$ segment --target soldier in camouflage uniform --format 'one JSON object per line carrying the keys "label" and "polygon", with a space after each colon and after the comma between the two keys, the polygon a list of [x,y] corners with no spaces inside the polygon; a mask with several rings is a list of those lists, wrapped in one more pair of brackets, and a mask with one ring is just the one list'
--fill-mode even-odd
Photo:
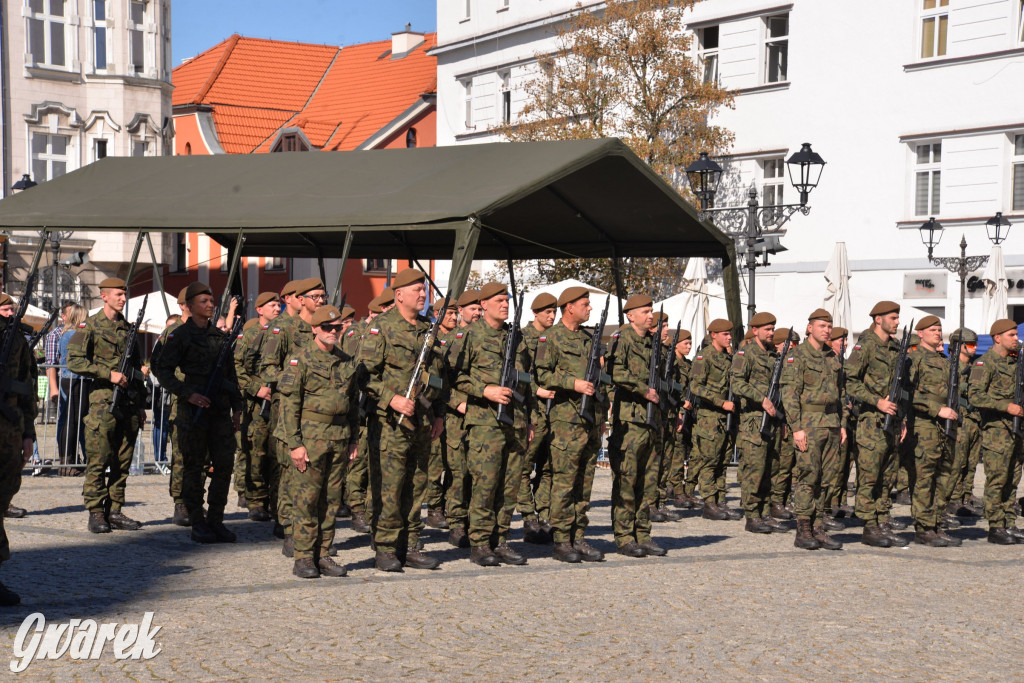
{"label": "soldier in camouflage uniform", "polygon": [[737,520],[743,517],[739,511],[729,508],[726,502],[726,487],[725,478],[729,452],[728,447],[730,439],[726,432],[727,414],[735,410],[735,402],[728,399],[730,385],[732,356],[729,350],[732,339],[732,324],[726,319],[715,319],[708,327],[712,342],[697,354],[691,371],[691,385],[694,395],[700,400],[693,430],[695,456],[691,464],[704,504],[703,516],[708,519],[719,520]]}
{"label": "soldier in camouflage uniform", "polygon": [[[767,397],[776,365],[780,362],[779,354],[773,343],[776,319],[770,312],[759,312],[750,319],[752,341],[734,355],[731,370],[733,392],[738,399],[739,425],[737,439],[739,458],[739,478],[741,486],[741,502],[746,519],[745,530],[752,533],[784,532],[789,530],[770,516],[771,476],[771,463],[779,458],[782,440],[780,418],[776,405]],[[769,438],[765,438],[761,431],[762,418],[766,413],[769,417],[768,424]]]}
{"label": "soldier in camouflage uniform", "polygon": [[843,423],[843,407],[840,400],[840,365],[830,345],[832,316],[824,309],[816,309],[808,318],[807,341],[788,354],[785,360],[782,379],[782,397],[785,416],[797,450],[793,489],[794,508],[797,521],[797,534],[793,545],[798,548],[839,550],[843,545],[827,533],[822,523],[827,495],[826,484],[836,479],[839,468],[839,447],[845,438]]}
{"label": "soldier in camouflage uniform", "polygon": [[[516,378],[515,387],[500,386],[505,350],[512,330],[506,321],[508,316],[508,288],[500,283],[490,282],[479,290],[483,316],[467,328],[459,354],[454,360],[455,384],[467,397],[466,425],[467,461],[470,477],[469,530],[472,562],[481,566],[496,566],[500,564],[525,565],[527,559],[508,544],[508,537],[522,475],[521,461],[525,445],[520,434],[533,403],[530,384],[519,380],[530,377],[525,371],[530,367],[526,347],[516,329],[515,368]],[[498,420],[501,405],[506,406],[504,416],[508,421]],[[517,392],[524,401],[518,404],[514,396]]]}
{"label": "soldier in camouflage uniform", "polygon": [[[674,446],[674,431],[677,420],[664,410],[672,410],[667,406],[659,405],[659,409],[663,411],[659,422],[660,426],[656,434],[655,449],[657,456],[658,470],[655,474],[657,494],[649,513],[650,522],[661,523],[677,521],[681,520],[681,515],[668,508],[662,485],[663,470],[671,460]],[[661,311],[652,314],[650,330],[652,337],[657,336],[660,326],[661,361],[658,373],[662,377],[673,349],[672,333],[669,328],[669,316]],[[668,397],[675,376],[668,378],[668,384],[662,389]],[[649,462],[654,462],[653,457]]]}
{"label": "soldier in camouflage uniform", "polygon": [[[3,402],[0,406],[0,511],[7,510],[20,488],[22,468],[29,462],[32,455],[35,438],[34,422],[38,411],[36,395],[38,372],[35,360],[21,331],[10,327],[13,323],[13,317],[0,314],[0,340],[7,334],[14,334],[11,350],[0,379],[7,387]],[[3,515],[0,515],[0,566],[11,559],[9,539],[4,528]],[[20,596],[0,582],[0,606],[14,606],[20,604]],[[9,295],[0,293],[0,307],[13,307],[13,301]]]}
{"label": "soldier in camouflage uniform", "polygon": [[[360,377],[361,389],[359,411],[360,421],[359,436],[356,458],[350,462],[345,484],[346,497],[347,503],[352,512],[351,529],[358,533],[370,533],[371,529],[368,514],[371,502],[368,484],[369,480],[368,458],[371,450],[369,442],[370,434],[376,432],[377,410],[370,397],[364,392],[366,377],[361,372]],[[346,334],[344,345],[345,352],[357,358],[361,344],[370,327],[371,321],[390,310],[394,305],[393,290],[389,287],[369,302],[367,319],[351,326]]]}
{"label": "soldier in camouflage uniform", "polygon": [[276,435],[289,450],[293,470],[280,494],[289,498],[293,512],[294,574],[302,578],[316,578],[321,575],[344,576],[347,570],[331,559],[337,509],[341,504],[342,484],[350,457],[355,455],[358,419],[356,401],[357,388],[355,360],[336,346],[342,331],[341,312],[331,306],[323,306],[314,313],[310,321],[314,336],[313,342],[295,350],[279,378],[277,389],[281,396],[281,413]]}
{"label": "soldier in camouflage uniform", "polygon": [[970,374],[969,403],[981,413],[981,448],[986,480],[984,490],[985,516],[989,524],[988,542],[996,544],[1010,545],[1024,542],[1024,532],[1016,527],[1015,497],[1020,482],[1021,438],[1013,432],[1014,418],[1024,417],[1024,408],[1014,402],[1017,365],[1021,361],[1017,327],[1013,320],[1003,319],[995,321],[990,329],[994,344],[974,365]]}
{"label": "soldier in camouflage uniform", "polygon": [[265,339],[262,346],[259,364],[259,382],[272,388],[272,399],[268,432],[271,436],[268,440],[269,451],[277,461],[278,467],[272,469],[269,488],[277,488],[277,519],[283,531],[282,555],[293,557],[293,539],[291,533],[292,516],[291,501],[287,496],[281,496],[280,492],[289,485],[287,480],[294,470],[288,449],[276,435],[278,421],[280,417],[280,397],[276,392],[277,383],[288,359],[299,349],[313,342],[313,332],[310,323],[313,315],[326,301],[325,287],[319,278],[309,278],[295,282],[293,302],[300,306],[297,314],[276,320],[264,333]]}
{"label": "soldier in camouflage uniform", "polygon": [[[174,435],[174,427],[177,410],[177,398],[172,392],[165,392],[169,399],[167,437],[171,454],[171,461],[169,483],[169,493],[174,505],[172,517],[172,524],[187,527],[191,526],[191,519],[181,496],[181,486],[183,469],[181,456]],[[150,359],[150,368],[156,363],[169,335],[189,318],[190,314],[185,297],[187,291],[187,287],[180,291],[176,300],[182,312],[177,321],[165,327],[154,346]]]}
{"label": "soldier in camouflage uniform", "polygon": [[[439,529],[449,529],[445,516],[445,493],[451,482],[451,472],[448,462],[447,443],[443,432],[441,437],[431,443],[430,457],[427,467],[427,487],[423,498],[428,510],[424,525]],[[442,316],[438,331],[439,340],[445,340],[454,329],[457,323],[457,306],[452,302],[443,312],[444,299],[438,299],[432,306],[434,317]],[[448,395],[442,398],[447,404]]]}
{"label": "soldier in camouflage uniform", "polygon": [[[771,463],[771,517],[780,520],[787,520],[794,519],[791,501],[793,469],[796,457],[796,451],[789,425],[784,423],[781,428],[782,436],[779,458]],[[773,339],[773,344],[779,349],[788,337],[791,339],[791,352],[795,350],[801,339],[799,333],[790,328],[776,329]]]}
{"label": "soldier in camouflage uniform", "polygon": [[882,429],[886,415],[897,415],[897,403],[887,400],[901,346],[893,337],[899,326],[899,305],[889,301],[881,301],[870,310],[874,325],[857,341],[845,366],[847,371],[847,392],[851,398],[860,402],[856,432],[858,456],[857,471],[856,515],[865,522],[863,543],[877,547],[907,546],[907,542],[895,533],[903,524],[890,519],[890,486],[889,474],[897,453],[898,439]]}
{"label": "soldier in camouflage uniform", "polygon": [[831,347],[842,367],[841,384],[843,391],[844,420],[843,425],[847,433],[847,437],[840,446],[840,467],[838,479],[829,485],[830,495],[826,505],[826,514],[823,521],[827,530],[840,530],[846,527],[834,518],[852,515],[852,509],[846,503],[849,478],[856,452],[855,435],[855,419],[852,409],[852,404],[845,392],[845,359],[847,348],[848,329],[841,327],[833,327],[830,340]]}
{"label": "soldier in camouflage uniform", "polygon": [[264,414],[263,406],[269,404],[271,397],[271,387],[263,382],[259,372],[262,349],[269,326],[279,316],[280,304],[278,295],[272,292],[264,292],[257,297],[255,306],[258,317],[252,320],[252,325],[245,329],[236,344],[234,356],[235,370],[246,406],[240,430],[239,467],[236,461],[236,491],[239,473],[250,519],[256,521],[270,521],[272,517],[268,510],[270,495],[268,481],[271,477],[270,467],[277,467],[276,460],[268,457],[268,415]]}
{"label": "soldier in camouflage uniform", "polygon": [[535,360],[539,339],[554,323],[558,302],[552,294],[542,293],[535,297],[531,304],[534,320],[523,327],[522,332],[530,363],[528,370],[533,376],[536,401],[531,419],[534,429],[534,437],[528,447],[524,457],[517,507],[523,517],[524,541],[539,544],[551,543],[549,517],[551,482],[550,440],[550,428],[547,410],[547,401],[554,398],[554,392],[537,384]]}
{"label": "soldier in camouflage uniform", "polygon": [[[553,556],[556,560],[573,563],[603,560],[603,553],[591,546],[585,539],[594,475],[596,468],[600,431],[606,412],[599,387],[583,379],[592,344],[601,344],[600,340],[580,328],[590,317],[591,309],[588,290],[583,287],[569,287],[559,296],[558,303],[562,313],[561,320],[538,339],[538,348],[535,360],[539,385],[556,392],[549,415],[552,474],[550,520],[554,545]],[[593,397],[595,424],[590,424],[579,415],[583,395]]]}
{"label": "soldier in camouflage uniform", "polygon": [[914,465],[910,477],[916,543],[933,547],[960,546],[961,540],[947,534],[940,526],[944,513],[942,491],[947,487],[952,464],[955,440],[945,434],[945,420],[952,420],[955,426],[958,417],[956,411],[948,407],[950,367],[949,360],[942,352],[942,331],[940,319],[930,315],[921,319],[916,326],[920,341],[918,348],[910,355],[911,363],[908,378],[912,393],[913,414],[908,427],[908,438],[911,442],[914,454]]}
{"label": "soldier in camouflage uniform", "polygon": [[979,412],[969,401],[970,376],[977,348],[977,334],[969,329],[963,328],[954,332],[950,337],[950,344],[961,341],[959,362],[960,370],[960,412],[962,419],[958,431],[954,459],[947,488],[943,493],[943,501],[946,507],[947,522],[957,515],[976,517],[983,515],[983,510],[978,510],[973,501],[973,485],[981,450],[981,417]]}
{"label": "soldier in camouflage uniform", "polygon": [[[152,366],[152,370],[164,388],[179,398],[175,419],[174,438],[178,443],[183,463],[182,496],[192,522],[191,538],[201,543],[233,542],[236,536],[223,525],[223,516],[231,481],[234,446],[234,434],[241,422],[242,401],[232,363],[229,357],[222,367],[222,381],[220,387],[214,387],[210,396],[202,394],[215,368],[225,335],[210,321],[216,312],[213,294],[207,285],[198,282],[188,286],[186,298],[191,314],[188,321],[168,335],[164,348]],[[212,464],[206,515],[203,509],[203,470]]]}
{"label": "soldier in camouflage uniform", "polygon": [[690,435],[683,432],[681,421],[683,412],[692,410],[692,403],[685,400],[689,385],[692,363],[687,357],[692,347],[692,333],[687,330],[681,330],[679,338],[674,350],[676,360],[674,381],[678,384],[679,404],[678,414],[672,416],[668,430],[671,435],[672,445],[666,449],[666,454],[671,454],[671,461],[663,464],[660,497],[664,500],[672,500],[676,507],[690,509],[700,504],[693,498],[692,491],[687,492],[684,482],[690,451]]}
{"label": "soldier in camouflage uniform", "polygon": [[[92,380],[89,412],[83,420],[86,430],[85,448],[87,461],[83,491],[85,506],[89,515],[88,530],[94,533],[109,533],[111,529],[138,530],[142,524],[123,515],[122,507],[125,503],[125,489],[139,430],[145,419],[145,386],[137,343],[126,372],[120,372],[120,364],[125,353],[130,325],[122,314],[126,301],[126,283],[118,278],[107,278],[100,283],[100,294],[104,304],[102,309],[79,326],[68,344],[67,366],[70,371]],[[111,405],[115,387],[120,387],[118,406]]]}
{"label": "soldier in camouflage uniform", "polygon": [[[612,526],[618,552],[628,557],[663,556],[667,551],[651,539],[651,508],[657,505],[658,479],[661,458],[659,432],[663,420],[658,389],[648,385],[654,344],[660,344],[662,340],[653,338],[650,328],[653,313],[651,296],[635,295],[628,299],[623,308],[629,323],[614,334],[606,363],[615,391],[612,406],[612,429],[608,450],[613,477],[612,492]],[[649,406],[653,406],[653,425],[647,422]]]}
{"label": "soldier in camouflage uniform", "polygon": [[[373,505],[371,524],[376,552],[375,565],[380,571],[402,571],[403,565],[414,568],[435,569],[440,562],[419,550],[419,536],[423,527],[417,489],[418,463],[427,459],[431,441],[439,437],[443,427],[443,407],[439,400],[444,386],[442,358],[433,349],[438,340],[426,338],[431,332],[431,324],[420,313],[426,301],[425,275],[417,269],[405,269],[397,275],[392,284],[395,297],[395,308],[374,320],[361,345],[359,359],[370,376],[365,391],[375,401],[378,420],[368,440],[371,448],[369,455],[370,477]],[[430,344],[420,382],[408,396],[413,375],[425,341]]]}

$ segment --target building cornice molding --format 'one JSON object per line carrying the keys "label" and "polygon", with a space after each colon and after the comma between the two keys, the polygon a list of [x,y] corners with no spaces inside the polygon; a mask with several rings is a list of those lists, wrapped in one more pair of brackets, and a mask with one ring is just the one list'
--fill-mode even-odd
{"label": "building cornice molding", "polygon": [[41,103],[33,104],[30,113],[23,116],[26,122],[33,124],[41,124],[43,116],[50,113],[59,113],[63,114],[69,118],[69,125],[73,127],[81,127],[83,124],[82,119],[75,108],[67,106],[60,102],[52,101],[47,100]]}
{"label": "building cornice molding", "polygon": [[993,133],[1000,133],[1024,130],[1024,121],[1008,124],[1000,124],[973,128],[955,129],[927,132],[911,133],[900,135],[899,140],[902,143],[941,138],[965,137]]}
{"label": "building cornice molding", "polygon": [[606,5],[606,1],[602,0],[598,2],[592,2],[572,9],[531,20],[525,21],[519,24],[490,32],[461,39],[445,44],[439,44],[427,51],[427,56],[435,56],[463,48],[477,45],[481,42],[499,39],[525,31],[561,22],[578,13],[600,9]]}

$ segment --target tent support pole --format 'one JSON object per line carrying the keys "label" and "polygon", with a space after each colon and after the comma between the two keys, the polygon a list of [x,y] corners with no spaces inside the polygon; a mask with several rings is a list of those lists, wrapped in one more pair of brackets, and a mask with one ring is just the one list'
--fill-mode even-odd
{"label": "tent support pole", "polygon": [[220,305],[219,316],[227,316],[228,306],[230,298],[231,286],[238,271],[238,267],[241,259],[242,248],[245,242],[244,229],[239,229],[236,240],[233,252],[231,254],[231,264],[223,296]]}
{"label": "tent support pole", "polygon": [[449,292],[454,299],[462,294],[467,283],[480,235],[480,229],[478,220],[474,218],[467,221],[466,226],[456,230],[452,260],[452,268],[449,283]]}
{"label": "tent support pole", "polygon": [[733,334],[735,339],[741,339],[743,335],[742,323],[743,319],[740,300],[739,276],[736,265],[736,252],[734,242],[730,239],[726,245],[727,257],[723,259],[723,279],[728,317],[733,324],[734,328]]}
{"label": "tent support pole", "polygon": [[[423,272],[428,283],[433,289],[439,297],[443,295],[436,283],[431,277],[429,269],[425,268],[422,263],[418,260],[414,250],[406,238],[404,232],[397,232],[392,231],[391,234],[395,236],[405,246],[409,256],[408,258],[409,266],[418,268],[422,272]],[[428,305],[432,300],[430,294],[430,290],[428,287]]]}
{"label": "tent support pole", "polygon": [[134,247],[131,259],[129,263],[128,270],[125,278],[126,288],[126,298],[129,297],[130,293],[131,282],[137,263],[143,240],[144,240],[146,235],[145,231],[140,229]]}
{"label": "tent support pole", "polygon": [[326,285],[326,274],[324,258],[321,253],[317,255],[317,260],[320,278],[321,282]]}
{"label": "tent support pole", "polygon": [[342,254],[339,266],[339,272],[336,286],[333,295],[332,300],[336,305],[340,304],[340,299],[342,287],[343,276],[353,240],[353,232],[350,228],[346,233]]}
{"label": "tent support pole", "polygon": [[513,302],[518,302],[518,293],[517,288],[511,255],[507,255],[506,261],[509,275],[512,298]]}
{"label": "tent support pole", "polygon": [[613,244],[613,255],[612,260],[614,280],[615,280],[616,294],[618,301],[618,318],[620,326],[625,324],[623,309],[623,305],[624,289],[622,277],[622,267],[621,260]]}
{"label": "tent support pole", "polygon": [[150,234],[146,231],[145,238],[147,243],[153,267],[154,280],[158,290],[161,294],[161,299],[167,318],[171,315],[164,291],[162,276],[155,253]]}

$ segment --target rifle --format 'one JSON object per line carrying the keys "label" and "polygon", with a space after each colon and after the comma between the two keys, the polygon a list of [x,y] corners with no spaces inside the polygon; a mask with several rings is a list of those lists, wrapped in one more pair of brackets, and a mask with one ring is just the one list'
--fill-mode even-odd
{"label": "rifle", "polygon": [[[131,366],[136,351],[138,330],[142,323],[148,302],[148,294],[145,295],[143,304],[138,313],[136,321],[130,325],[126,339],[125,350],[118,365],[118,372],[130,379],[134,379],[135,371]],[[120,405],[125,389],[115,384],[108,412],[116,416],[121,414]]]}
{"label": "rifle", "polygon": [[[233,327],[221,343],[216,362],[205,387],[201,394],[210,400],[212,404],[214,398],[223,384],[224,365],[233,354],[233,350],[239,334],[244,323],[244,316],[236,314]],[[197,423],[202,414],[203,407],[196,407],[193,416],[193,424]]]}
{"label": "rifle", "polygon": [[784,363],[792,341],[792,331],[790,330],[780,353],[775,362],[766,398],[774,405],[776,412],[776,417],[770,417],[767,411],[763,411],[759,433],[765,441],[770,440],[772,423],[778,421],[782,409],[781,400],[780,382]]}
{"label": "rifle", "polygon": [[[1022,341],[1018,347],[1014,397],[1014,404],[1021,406],[1024,401],[1024,352],[1024,341]],[[1016,415],[1013,419],[1012,428],[1013,434],[1018,437],[1024,437],[1024,430],[1022,430],[1022,418]]]}
{"label": "rifle", "polygon": [[[520,325],[525,293],[521,293],[518,300],[513,324],[508,332],[499,382],[499,386],[512,389],[512,396],[515,401],[521,404],[525,401],[525,397],[517,390],[519,382],[530,382],[529,376],[522,373],[516,368],[516,354],[521,338]],[[513,414],[514,406],[510,404],[498,404],[497,417],[498,421],[510,426],[514,424]]]}
{"label": "rifle", "polygon": [[681,414],[680,419],[681,431],[684,433],[689,433],[692,428],[692,424],[694,417],[694,412],[697,406],[697,400],[693,393],[692,388],[688,387],[687,392],[684,398],[684,403],[689,402],[691,406],[690,410],[684,410]]}
{"label": "rifle", "polygon": [[913,319],[909,326],[905,327],[889,393],[887,397],[889,401],[897,404],[897,410],[895,415],[886,414],[883,426],[883,430],[894,437],[898,436],[905,411],[906,392],[904,387],[907,371],[907,356],[909,348],[910,330],[913,325]]}
{"label": "rifle", "polygon": [[47,242],[49,231],[43,231],[25,283],[24,292],[15,315],[8,320],[0,341],[0,416],[15,424],[20,416],[7,404],[7,398],[12,389],[23,389],[27,395],[35,390],[26,383],[17,381],[8,377],[10,360],[14,347],[15,340],[21,333],[21,322],[27,311],[38,274],[38,267],[43,248]]}
{"label": "rifle", "polygon": [[47,335],[54,323],[60,312],[60,306],[52,311],[48,319],[38,331],[33,334],[29,341],[29,347],[30,351],[33,351],[41,339]]}
{"label": "rifle", "polygon": [[[947,406],[959,414],[960,394],[959,386],[960,378],[959,358],[962,341],[957,341],[952,344],[950,348],[950,370],[949,393],[947,401]],[[959,419],[945,419],[944,429],[945,435],[949,438],[955,438],[957,429],[959,425]]]}
{"label": "rifle", "polygon": [[[649,364],[648,383],[648,387],[654,389],[657,393],[661,393],[661,383],[659,379],[659,367],[661,363],[661,354],[662,350],[661,335],[664,324],[663,305],[659,314],[659,321],[652,342],[652,349]],[[655,402],[651,401],[647,403],[646,425],[653,427],[657,427],[657,410]]]}
{"label": "rifle", "polygon": [[679,338],[681,329],[681,320],[677,325],[672,344],[666,360],[664,370],[662,374],[662,389],[664,396],[666,402],[670,408],[674,409],[678,407],[679,403],[678,393],[683,387],[674,381],[674,371],[676,363],[676,356],[675,349],[679,342]]}
{"label": "rifle", "polygon": [[[405,399],[413,399],[416,393],[431,352],[436,341],[437,331],[443,317],[443,312],[447,310],[451,295],[449,291],[440,310],[442,314],[436,316],[425,337],[405,395]],[[397,420],[397,425],[402,426],[406,416],[400,413]]]}
{"label": "rifle", "polygon": [[602,371],[600,362],[602,346],[601,342],[609,308],[610,294],[606,299],[606,303],[598,324],[594,328],[590,352],[583,379],[593,385],[596,393],[592,396],[583,395],[580,406],[579,415],[590,424],[597,424],[593,403],[604,403],[600,397],[599,386],[605,376]]}

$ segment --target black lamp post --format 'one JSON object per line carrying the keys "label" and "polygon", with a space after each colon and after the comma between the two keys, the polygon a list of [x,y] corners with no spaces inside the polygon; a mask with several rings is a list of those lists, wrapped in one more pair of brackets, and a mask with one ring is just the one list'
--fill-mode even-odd
{"label": "black lamp post", "polygon": [[[705,152],[701,152],[699,158],[687,167],[686,172],[691,190],[700,203],[700,220],[707,220],[712,214],[723,213],[733,217],[745,217],[744,227],[729,231],[734,237],[742,236],[746,238],[745,263],[748,273],[748,323],[756,311],[755,286],[755,269],[760,265],[767,265],[767,254],[783,250],[780,245],[774,248],[760,239],[764,231],[770,226],[775,232],[798,211],[807,216],[811,208],[807,204],[810,191],[818,185],[825,161],[811,149],[811,143],[803,143],[800,150],[792,155],[786,162],[791,183],[800,194],[800,204],[784,204],[763,206],[758,203],[756,187],[752,184],[748,192],[748,201],[745,207],[714,207],[714,199],[724,170]],[[764,262],[758,265],[757,258],[759,254],[764,254]]]}
{"label": "black lamp post", "polygon": [[[11,189],[15,191],[23,191],[34,187],[38,184],[32,180],[29,174],[23,174],[22,178],[15,182]],[[9,261],[8,256],[8,245],[6,239],[3,243],[2,254],[3,262],[4,266],[2,276],[0,280],[0,290],[7,291],[6,282],[7,265]]]}

